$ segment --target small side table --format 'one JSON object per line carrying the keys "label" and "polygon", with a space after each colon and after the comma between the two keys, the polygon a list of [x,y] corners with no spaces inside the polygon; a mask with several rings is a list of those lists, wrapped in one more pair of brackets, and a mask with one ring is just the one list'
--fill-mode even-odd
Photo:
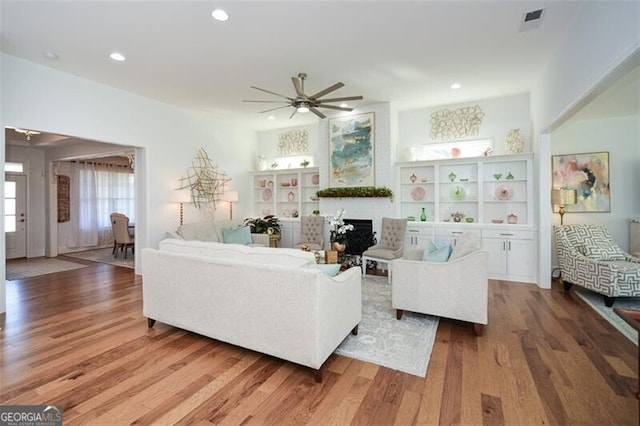
{"label": "small side table", "polygon": [[278,235],[270,235],[269,238],[269,246],[272,247],[278,248],[280,245],[280,236]]}
{"label": "small side table", "polygon": [[639,348],[638,363],[639,378],[638,381],[638,391],[636,392],[636,396],[639,401],[639,424],[640,422],[640,311],[636,310],[626,309],[614,308],[614,312],[622,318],[626,322],[637,331],[639,332],[638,339]]}

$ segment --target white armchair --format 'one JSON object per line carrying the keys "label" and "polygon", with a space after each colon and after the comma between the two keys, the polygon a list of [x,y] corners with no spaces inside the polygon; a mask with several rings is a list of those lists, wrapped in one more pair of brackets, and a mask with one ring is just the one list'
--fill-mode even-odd
{"label": "white armchair", "polygon": [[444,262],[430,262],[422,261],[423,249],[406,249],[404,258],[393,261],[392,306],[396,311],[397,320],[401,320],[404,310],[475,323],[474,328],[476,335],[481,336],[485,325],[488,323],[488,252],[477,250],[458,258]]}

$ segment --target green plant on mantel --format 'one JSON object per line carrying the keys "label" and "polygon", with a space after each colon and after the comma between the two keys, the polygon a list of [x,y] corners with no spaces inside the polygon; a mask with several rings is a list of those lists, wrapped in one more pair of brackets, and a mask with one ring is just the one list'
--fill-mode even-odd
{"label": "green plant on mantel", "polygon": [[348,187],[344,188],[328,188],[317,191],[316,195],[319,197],[332,198],[358,198],[365,197],[388,198],[393,202],[393,191],[387,187]]}

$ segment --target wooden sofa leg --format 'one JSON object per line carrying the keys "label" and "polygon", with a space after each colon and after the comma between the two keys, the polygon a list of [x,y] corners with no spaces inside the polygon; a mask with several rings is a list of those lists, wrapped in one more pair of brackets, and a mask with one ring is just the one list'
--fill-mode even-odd
{"label": "wooden sofa leg", "polygon": [[148,326],[148,328],[152,328],[154,325],[156,321],[156,320],[151,318],[147,318]]}
{"label": "wooden sofa leg", "polygon": [[613,297],[607,296],[603,296],[604,298],[604,302],[606,307],[612,307],[615,301],[615,298]]}
{"label": "wooden sofa leg", "polygon": [[399,309],[397,309],[396,312],[396,316],[397,320],[401,320],[401,319],[403,315],[403,310]]}
{"label": "wooden sofa leg", "polygon": [[475,335],[479,337],[483,335],[484,331],[484,324],[475,323],[473,324],[474,328]]}
{"label": "wooden sofa leg", "polygon": [[354,335],[357,335],[358,333],[358,325],[357,325],[352,329],[351,333]]}
{"label": "wooden sofa leg", "polygon": [[314,378],[316,383],[322,383],[325,364],[324,364],[318,369],[314,370]]}
{"label": "wooden sofa leg", "polygon": [[562,282],[563,282],[564,291],[567,292],[569,292],[573,284],[569,282],[563,280]]}

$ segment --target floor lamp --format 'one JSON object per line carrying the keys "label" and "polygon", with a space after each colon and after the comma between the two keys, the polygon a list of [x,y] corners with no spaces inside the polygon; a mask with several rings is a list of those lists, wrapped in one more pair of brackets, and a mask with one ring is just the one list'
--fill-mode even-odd
{"label": "floor lamp", "polygon": [[233,203],[238,201],[239,197],[238,192],[236,191],[226,191],[222,196],[222,201],[224,201],[229,202],[230,220],[234,219],[233,218],[233,214],[232,209]]}
{"label": "floor lamp", "polygon": [[561,221],[560,225],[563,225],[563,217],[565,213],[565,205],[572,205],[577,203],[577,193],[575,189],[553,189],[551,195],[552,205],[559,205],[559,212]]}

